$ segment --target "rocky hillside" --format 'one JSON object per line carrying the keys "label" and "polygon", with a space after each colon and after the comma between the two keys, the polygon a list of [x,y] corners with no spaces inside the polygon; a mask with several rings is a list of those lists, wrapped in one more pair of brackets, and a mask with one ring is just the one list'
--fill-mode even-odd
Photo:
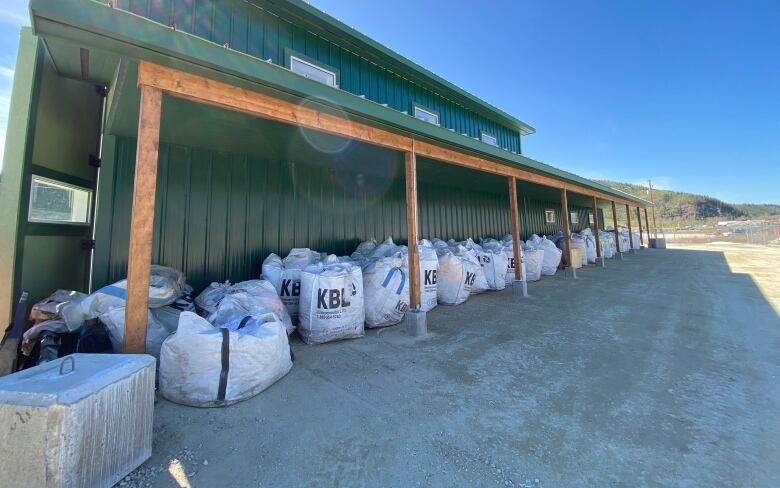
{"label": "rocky hillside", "polygon": [[[680,192],[654,189],[654,200],[657,206],[656,214],[658,219],[665,222],[690,222],[706,220],[731,220],[749,218],[757,219],[780,216],[780,205],[766,204],[732,204],[709,196]],[[642,198],[647,198],[647,188],[642,186],[605,180],[601,180],[600,183]]]}

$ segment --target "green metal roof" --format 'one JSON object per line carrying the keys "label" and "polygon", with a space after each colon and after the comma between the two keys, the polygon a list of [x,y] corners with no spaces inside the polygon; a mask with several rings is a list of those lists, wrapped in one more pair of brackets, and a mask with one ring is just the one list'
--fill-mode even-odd
{"label": "green metal roof", "polygon": [[519,167],[536,173],[583,186],[649,207],[650,202],[540,162],[461,135],[447,129],[430,124],[372,101],[300,76],[283,67],[262,61],[242,53],[122,10],[114,9],[97,0],[85,0],[64,2],[60,0],[30,0],[33,28],[36,35],[67,40],[81,46],[113,52],[120,56],[145,60],[225,82],[292,101],[306,98],[316,108],[391,131],[451,146],[460,151],[496,160],[506,165]]}

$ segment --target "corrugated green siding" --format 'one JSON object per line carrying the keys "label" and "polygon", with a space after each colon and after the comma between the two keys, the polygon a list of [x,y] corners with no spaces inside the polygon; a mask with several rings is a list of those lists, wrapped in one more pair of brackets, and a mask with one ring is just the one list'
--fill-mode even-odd
{"label": "corrugated green siding", "polygon": [[420,236],[426,238],[434,238],[463,240],[470,237],[478,241],[480,237],[491,237],[500,238],[510,232],[510,226],[507,191],[492,193],[466,190],[421,182],[418,186],[418,198],[420,218]]}
{"label": "corrugated green siding", "polygon": [[116,0],[118,7],[180,30],[231,48],[263,60],[271,59],[276,65],[285,66],[285,49],[291,49],[339,70],[340,76],[340,88],[401,111],[410,111],[411,103],[414,102],[439,112],[441,126],[478,138],[483,130],[496,136],[500,146],[514,152],[521,152],[519,132],[484,117],[431,89],[414,82],[397,73],[380,66],[337,44],[312,33],[290,21],[271,13],[272,6],[267,10],[232,0]]}
{"label": "corrugated green siding", "polygon": [[[259,275],[262,260],[271,252],[286,254],[292,247],[306,247],[342,255],[351,253],[359,241],[366,238],[392,236],[401,242],[406,238],[405,198],[403,182],[395,173],[388,177],[365,175],[343,174],[326,165],[313,166],[196,149],[162,143],[160,149],[153,255],[153,261],[184,270],[195,287],[199,288],[215,280],[243,280]],[[112,213],[107,264],[107,282],[121,279],[126,271],[133,175],[135,156],[135,140],[120,137],[117,141],[112,201],[110,207]],[[400,158],[395,171],[400,170]]]}

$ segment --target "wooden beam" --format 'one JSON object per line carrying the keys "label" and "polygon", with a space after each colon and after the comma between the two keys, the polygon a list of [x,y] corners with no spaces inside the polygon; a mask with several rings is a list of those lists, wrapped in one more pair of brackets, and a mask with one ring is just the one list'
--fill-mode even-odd
{"label": "wooden beam", "polygon": [[411,138],[400,135],[364,124],[354,122],[340,117],[263,94],[181,71],[142,61],[139,65],[139,84],[155,87],[170,95],[185,99],[251,115],[287,123],[349,138],[396,150],[405,151],[413,150]]}
{"label": "wooden beam", "polygon": [[646,228],[648,243],[648,247],[650,247],[651,234],[648,217],[648,212],[646,207],[645,206],[644,211]]}
{"label": "wooden beam", "polygon": [[618,253],[622,252],[620,246],[620,237],[618,227],[618,221],[617,216],[616,205],[615,201],[612,201],[611,204],[612,209],[613,221],[614,234],[616,246],[616,250]]}
{"label": "wooden beam", "polygon": [[516,178],[512,176],[507,177],[508,183],[508,189],[510,204],[510,224],[513,246],[513,252],[515,280],[524,281],[521,251],[520,236],[521,231],[517,191]]}
{"label": "wooden beam", "polygon": [[405,177],[408,247],[409,270],[410,280],[410,308],[413,310],[419,310],[421,306],[421,286],[419,244],[419,220],[417,194],[417,184],[416,157],[414,150],[405,152]]}
{"label": "wooden beam", "polygon": [[637,205],[636,209],[638,224],[639,233],[640,239],[640,246],[644,244],[644,240],[642,224],[640,208]]}
{"label": "wooden beam", "polygon": [[123,349],[125,353],[145,353],[148,309],[148,300],[153,234],[154,215],[162,93],[160,89],[141,85],[141,94],[136,159],[129,244],[124,337]]}
{"label": "wooden beam", "polygon": [[633,237],[632,233],[631,216],[630,208],[628,204],[625,205],[625,206],[627,214],[627,221],[629,238],[630,248],[633,249],[634,247]]}
{"label": "wooden beam", "polygon": [[594,233],[597,257],[600,258],[602,255],[601,251],[600,238],[600,227],[598,213],[597,201],[596,197],[593,197],[592,202],[592,208],[594,224],[595,229]]}
{"label": "wooden beam", "polygon": [[572,264],[571,245],[571,234],[569,213],[567,195],[567,191],[565,188],[561,190],[562,221],[564,238],[564,252],[567,258],[568,266],[573,268]]}
{"label": "wooden beam", "polygon": [[[404,152],[412,150],[412,138],[277,98],[193,74],[147,62],[139,62],[138,84],[158,88],[168,95],[226,109],[324,132]],[[560,189],[564,188],[577,193],[609,200],[615,196],[522,169],[426,142],[414,141],[414,147],[417,155],[504,176],[513,176],[520,180]],[[627,200],[616,198],[620,203],[631,204]]]}

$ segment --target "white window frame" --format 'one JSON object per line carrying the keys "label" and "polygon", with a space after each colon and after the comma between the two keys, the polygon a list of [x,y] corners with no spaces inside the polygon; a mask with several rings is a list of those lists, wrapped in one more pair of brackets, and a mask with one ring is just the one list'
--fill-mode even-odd
{"label": "white window frame", "polygon": [[570,212],[570,223],[573,224],[579,224],[579,217],[577,212]]}
{"label": "white window frame", "polygon": [[[424,108],[419,106],[415,104],[413,108],[413,114],[416,119],[426,122],[431,123],[435,125],[440,126],[440,118],[439,114],[429,109]],[[435,118],[436,122],[434,123],[422,118],[418,117],[418,112],[423,112]]]}
{"label": "white window frame", "polygon": [[[336,72],[322,67],[314,63],[305,60],[291,53],[290,58],[290,70],[295,73],[308,79],[319,82],[332,87],[338,88],[338,76]],[[333,84],[327,83],[317,79],[313,78],[306,74],[294,69],[294,62],[304,64],[315,70],[325,73],[332,76]]]}
{"label": "white window frame", "polygon": [[592,211],[589,211],[589,215],[588,219],[589,221],[589,225],[594,225],[595,221],[594,215]]}
{"label": "white window frame", "polygon": [[[28,210],[27,221],[31,223],[38,223],[77,226],[89,226],[91,225],[94,190],[51,178],[41,176],[37,174],[33,174],[30,183],[30,193],[28,205]],[[41,181],[51,185],[68,189],[86,192],[88,195],[88,202],[86,212],[87,221],[69,221],[44,219],[33,217],[33,189],[36,181]]]}
{"label": "white window frame", "polygon": [[555,211],[552,209],[545,209],[545,223],[548,224],[552,224],[556,223],[555,215]]}
{"label": "white window frame", "polygon": [[[497,136],[494,135],[490,133],[483,131],[481,131],[481,133],[480,137],[481,141],[487,144],[497,147],[499,146]],[[492,139],[492,141],[489,141],[485,139],[488,138]]]}

